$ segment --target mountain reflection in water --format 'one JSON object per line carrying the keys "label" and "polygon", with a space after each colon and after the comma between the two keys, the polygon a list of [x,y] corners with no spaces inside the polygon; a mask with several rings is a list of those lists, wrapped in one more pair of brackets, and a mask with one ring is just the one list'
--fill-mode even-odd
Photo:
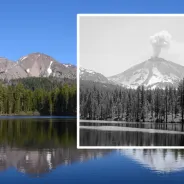
{"label": "mountain reflection in water", "polygon": [[[167,175],[176,171],[184,173],[184,150],[159,150],[155,149],[149,150],[140,150],[136,149],[128,150],[88,150],[76,149],[76,119],[37,119],[32,119],[0,120],[0,176],[5,177],[8,172],[8,176],[12,177],[11,170],[13,168],[17,170],[16,176],[19,180],[28,183],[28,177],[23,178],[17,173],[24,173],[25,176],[31,176],[30,178],[40,177],[41,179],[37,181],[39,182],[50,177],[50,182],[52,182],[55,177],[58,176],[58,182],[77,183],[75,182],[84,183],[107,182],[110,178],[113,184],[117,180],[121,183],[122,181],[135,178],[142,181],[142,177],[141,174],[147,173],[146,175],[151,181],[152,177],[156,177],[156,175],[148,173],[147,169],[152,173],[159,172]],[[136,176],[136,172],[140,172],[140,174]],[[130,173],[132,177],[128,178]]]}
{"label": "mountain reflection in water", "polygon": [[85,150],[78,150],[75,148],[69,147],[71,148],[57,148],[53,150],[42,150],[28,151],[23,149],[19,149],[1,148],[0,151],[0,171],[2,171],[11,167],[14,167],[19,171],[23,173],[34,175],[38,176],[49,172],[56,168],[57,166],[62,165],[69,165],[75,162],[82,162],[89,159],[90,160],[99,157],[103,156],[106,152],[102,150],[103,151],[97,150],[93,150],[89,151]]}
{"label": "mountain reflection in water", "polygon": [[9,168],[14,167],[19,171],[23,173],[39,176],[40,175],[51,171],[60,165],[69,165],[75,162],[82,162],[85,160],[97,158],[102,156],[111,151],[99,150],[77,150],[76,145],[76,119],[12,119],[7,120],[1,120],[0,123],[0,171],[3,171]]}
{"label": "mountain reflection in water", "polygon": [[172,149],[170,150],[162,149],[164,150],[158,149],[136,149],[138,150],[132,149],[133,150],[129,149],[130,150],[120,150],[118,151],[121,155],[126,156],[127,156],[132,159],[139,163],[143,166],[148,168],[154,171],[162,173],[166,173],[184,170],[184,150],[177,150]]}

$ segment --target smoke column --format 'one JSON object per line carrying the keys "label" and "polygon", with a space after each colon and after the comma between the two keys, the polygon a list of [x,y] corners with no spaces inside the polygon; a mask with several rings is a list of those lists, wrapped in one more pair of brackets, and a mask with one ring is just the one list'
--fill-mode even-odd
{"label": "smoke column", "polygon": [[164,48],[168,48],[170,46],[171,38],[172,38],[170,34],[166,31],[161,31],[150,37],[150,41],[153,48],[153,57],[158,57],[163,47]]}

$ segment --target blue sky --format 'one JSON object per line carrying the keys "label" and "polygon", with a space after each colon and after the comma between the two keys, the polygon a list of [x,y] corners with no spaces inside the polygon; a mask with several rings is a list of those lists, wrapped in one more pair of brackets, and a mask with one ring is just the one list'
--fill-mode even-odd
{"label": "blue sky", "polygon": [[173,3],[165,1],[131,0],[107,0],[109,1],[91,0],[41,0],[1,0],[0,3],[0,56],[8,58],[12,60],[16,60],[22,56],[26,55],[33,52],[40,52],[45,53],[53,57],[57,60],[64,63],[71,63],[76,64],[76,14],[79,13],[182,13],[184,10],[184,5],[175,1],[173,7]]}

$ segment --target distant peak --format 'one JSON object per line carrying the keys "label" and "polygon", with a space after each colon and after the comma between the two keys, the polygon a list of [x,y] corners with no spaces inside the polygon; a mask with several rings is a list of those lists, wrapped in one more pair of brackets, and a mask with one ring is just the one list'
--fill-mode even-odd
{"label": "distant peak", "polygon": [[163,58],[157,57],[153,57],[153,56],[149,59],[147,60],[149,61],[156,62],[167,61]]}
{"label": "distant peak", "polygon": [[0,59],[7,59],[4,57],[0,56]]}
{"label": "distant peak", "polygon": [[40,52],[39,52],[34,52],[27,55],[48,55]]}

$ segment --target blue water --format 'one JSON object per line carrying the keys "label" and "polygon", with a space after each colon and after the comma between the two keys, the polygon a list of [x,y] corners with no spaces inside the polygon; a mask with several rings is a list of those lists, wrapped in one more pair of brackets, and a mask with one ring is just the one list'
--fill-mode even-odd
{"label": "blue water", "polygon": [[83,163],[77,162],[71,165],[67,166],[59,166],[53,171],[42,176],[37,178],[28,176],[27,174],[23,174],[19,172],[14,168],[10,168],[6,171],[0,172],[1,183],[12,183],[16,181],[16,183],[46,183],[44,184],[51,183],[67,183],[71,184],[76,183],[98,183],[108,183],[112,184],[117,183],[142,183],[146,182],[153,183],[162,183],[164,182],[171,183],[175,182],[180,183],[184,183],[184,171],[172,172],[165,174],[158,173],[140,165],[140,164],[126,157],[122,156],[115,152],[113,152],[106,156],[93,160],[89,160]]}
{"label": "blue water", "polygon": [[184,183],[184,150],[101,150],[76,150],[76,119],[56,118],[34,119],[27,118],[20,119],[11,119],[0,119],[0,184],[16,183],[20,184],[43,183],[43,184],[52,183],[73,184],[78,183],[83,184],[98,184],[107,183],[111,184],[120,183],[135,183],[135,184],[148,182],[157,184],[165,182],[170,183]]}

